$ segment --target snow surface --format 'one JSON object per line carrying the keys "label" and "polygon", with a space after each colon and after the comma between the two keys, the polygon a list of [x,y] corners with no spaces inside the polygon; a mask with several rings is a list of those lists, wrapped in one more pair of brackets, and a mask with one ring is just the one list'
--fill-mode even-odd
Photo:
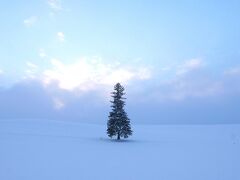
{"label": "snow surface", "polygon": [[40,120],[0,120],[0,180],[110,180],[206,180],[240,180],[240,125],[133,125],[134,135],[129,140],[118,142],[107,138],[105,133],[106,127],[103,125],[81,124],[68,122],[46,121]]}

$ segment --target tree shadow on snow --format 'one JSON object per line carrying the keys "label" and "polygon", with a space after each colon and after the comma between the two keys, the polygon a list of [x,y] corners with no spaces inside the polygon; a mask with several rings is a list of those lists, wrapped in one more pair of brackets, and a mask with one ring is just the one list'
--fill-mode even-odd
{"label": "tree shadow on snow", "polygon": [[131,139],[120,139],[120,140],[108,138],[98,138],[98,140],[110,143],[141,143],[142,141]]}

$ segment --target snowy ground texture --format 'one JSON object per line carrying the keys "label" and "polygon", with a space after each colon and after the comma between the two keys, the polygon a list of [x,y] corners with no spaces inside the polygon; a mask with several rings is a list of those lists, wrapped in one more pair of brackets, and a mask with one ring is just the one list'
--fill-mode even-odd
{"label": "snowy ground texture", "polygon": [[121,180],[218,180],[240,180],[240,125],[197,125],[193,126],[189,125],[139,125],[133,126],[134,134],[129,140],[118,142],[109,140],[105,134],[106,126],[51,121],[29,120],[0,120],[0,180]]}

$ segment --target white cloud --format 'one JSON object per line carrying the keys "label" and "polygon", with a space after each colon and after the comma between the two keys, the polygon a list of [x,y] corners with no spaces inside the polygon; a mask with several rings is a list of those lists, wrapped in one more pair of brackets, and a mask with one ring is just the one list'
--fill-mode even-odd
{"label": "white cloud", "polygon": [[139,79],[143,80],[148,79],[150,79],[152,75],[152,73],[150,69],[149,68],[145,68],[141,67],[138,72],[136,76],[140,78]]}
{"label": "white cloud", "polygon": [[64,42],[65,40],[65,36],[63,32],[58,32],[57,35],[57,37],[60,42]]}
{"label": "white cloud", "polygon": [[240,67],[233,67],[235,68],[231,68],[225,71],[224,74],[227,75],[240,75]]}
{"label": "white cloud", "polygon": [[36,74],[38,71],[38,66],[35,64],[31,62],[27,62],[26,65],[27,65],[27,69],[25,70],[25,74],[24,79],[25,79],[32,78],[30,79],[36,78]]}
{"label": "white cloud", "polygon": [[54,10],[55,11],[63,10],[62,9],[61,1],[59,0],[48,0],[47,2],[50,8]]}
{"label": "white cloud", "polygon": [[40,48],[39,51],[39,55],[42,59],[43,58],[47,57],[47,55],[44,49]]}
{"label": "white cloud", "polygon": [[58,83],[59,88],[67,90],[72,90],[77,89],[85,91],[97,88],[97,86],[111,86],[118,82],[126,84],[130,81],[135,79],[142,80],[151,78],[151,74],[150,70],[145,67],[130,67],[118,66],[105,63],[101,62],[101,60],[94,60],[82,59],[72,64],[65,64],[60,61],[56,59],[51,59],[52,68],[44,71],[43,74],[43,81],[45,85],[47,85],[56,82]]}
{"label": "white cloud", "polygon": [[0,70],[0,75],[3,75],[4,73],[4,72],[1,68]]}
{"label": "white cloud", "polygon": [[57,98],[53,98],[54,108],[58,110],[60,110],[65,107],[65,104],[61,99]]}
{"label": "white cloud", "polygon": [[193,71],[201,68],[202,66],[203,68],[203,63],[201,59],[192,59],[190,60],[189,60],[184,63],[177,68],[176,75],[183,75],[191,71]]}
{"label": "white cloud", "polygon": [[38,66],[36,64],[29,62],[26,63],[28,67],[32,69],[36,69]]}
{"label": "white cloud", "polygon": [[25,26],[29,27],[36,23],[37,19],[37,17],[36,16],[32,16],[28,18],[23,21]]}

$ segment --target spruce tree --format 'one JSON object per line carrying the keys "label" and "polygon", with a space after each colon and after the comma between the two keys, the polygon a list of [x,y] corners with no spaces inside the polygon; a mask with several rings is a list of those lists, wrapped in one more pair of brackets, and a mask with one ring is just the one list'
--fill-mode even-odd
{"label": "spruce tree", "polygon": [[132,135],[131,125],[130,124],[130,120],[127,115],[127,114],[124,109],[125,103],[125,101],[123,101],[127,98],[122,97],[125,95],[124,91],[124,87],[119,83],[117,83],[114,87],[114,92],[113,90],[112,95],[113,101],[109,101],[113,104],[111,106],[112,110],[109,114],[108,118],[107,129],[107,133],[109,137],[117,136],[118,141],[119,139],[120,141],[121,137],[126,138],[128,138],[128,136]]}

